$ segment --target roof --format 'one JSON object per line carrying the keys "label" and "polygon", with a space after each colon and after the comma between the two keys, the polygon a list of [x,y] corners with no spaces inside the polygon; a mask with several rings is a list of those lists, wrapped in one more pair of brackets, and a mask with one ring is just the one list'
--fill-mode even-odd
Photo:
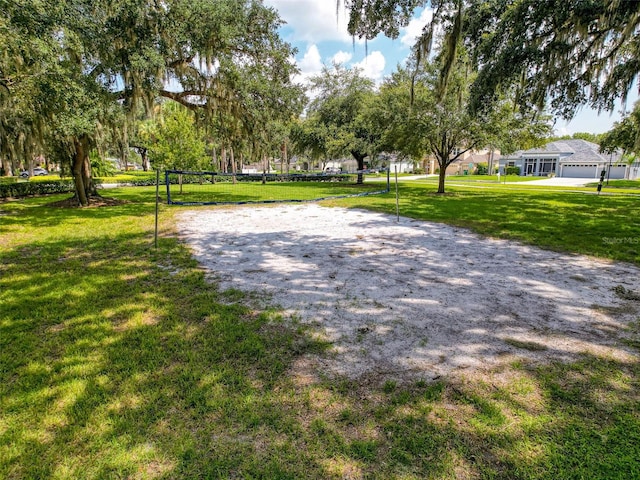
{"label": "roof", "polygon": [[600,153],[600,148],[597,144],[580,139],[568,139],[548,143],[544,147],[518,151],[502,158],[520,158],[538,155],[557,155],[562,160],[580,163],[587,162],[607,162],[611,160],[615,162],[619,159],[620,155],[615,153],[610,160],[609,155]]}

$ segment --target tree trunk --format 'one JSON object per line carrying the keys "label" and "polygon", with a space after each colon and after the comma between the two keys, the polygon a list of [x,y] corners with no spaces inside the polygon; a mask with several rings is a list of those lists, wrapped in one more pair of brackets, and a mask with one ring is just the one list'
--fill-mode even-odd
{"label": "tree trunk", "polygon": [[284,174],[288,174],[289,172],[289,168],[287,154],[287,148],[286,141],[282,143],[281,150],[281,173]]}
{"label": "tree trunk", "polygon": [[148,157],[147,150],[148,149],[145,148],[141,149],[141,161],[143,169],[145,172],[150,170],[150,162]]}
{"label": "tree trunk", "polygon": [[234,154],[234,151],[232,147],[230,147],[230,159],[231,165],[232,181],[235,186],[236,182],[236,175],[237,171],[236,166]]}
{"label": "tree trunk", "polygon": [[85,161],[88,160],[88,141],[85,135],[74,139],[74,146],[75,150],[73,158],[72,172],[75,186],[75,195],[80,206],[87,206],[89,203],[89,196],[87,193],[89,187],[86,183]]}
{"label": "tree trunk", "polygon": [[445,167],[440,166],[439,178],[437,194],[441,194],[445,193],[445,185],[446,171],[447,165],[443,166]]}
{"label": "tree trunk", "polygon": [[8,159],[7,157],[3,156],[1,160],[1,166],[3,171],[3,175],[6,177],[10,177],[13,173],[11,164]]}
{"label": "tree trunk", "polygon": [[364,160],[367,156],[367,153],[363,154],[360,152],[352,151],[352,156],[356,159],[357,163],[358,175],[357,180],[357,184],[363,184],[363,175],[362,170],[364,170]]}
{"label": "tree trunk", "polygon": [[222,146],[221,150],[220,161],[220,167],[219,171],[222,173],[227,173],[226,166],[227,166],[226,153],[226,148]]}
{"label": "tree trunk", "polygon": [[267,160],[268,162],[266,155],[267,154],[263,154],[263,170],[262,183],[263,185],[266,184],[267,163]]}

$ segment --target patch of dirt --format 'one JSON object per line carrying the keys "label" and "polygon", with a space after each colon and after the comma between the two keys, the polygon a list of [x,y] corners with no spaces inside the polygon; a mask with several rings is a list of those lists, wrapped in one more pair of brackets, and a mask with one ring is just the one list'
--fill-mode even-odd
{"label": "patch of dirt", "polygon": [[[129,203],[128,201],[117,199],[105,197],[97,196],[93,196],[89,198],[89,205],[82,207],[83,208],[95,208],[102,207],[117,206]],[[50,203],[46,205],[50,207],[67,208],[76,208],[81,206],[75,197],[72,197],[67,199],[56,202]]]}
{"label": "patch of dirt", "polygon": [[640,269],[632,265],[546,251],[511,241],[485,238],[460,228],[392,216],[378,213],[305,204],[187,211],[178,218],[179,231],[213,281],[218,282],[221,290],[232,289],[253,293],[252,298],[280,306],[288,314],[311,326],[318,336],[332,343],[331,351],[302,360],[299,382],[309,381],[311,364],[321,374],[333,374],[361,380],[368,378],[410,380],[436,378],[489,370],[520,360],[535,362],[576,359],[582,353],[625,361],[637,360],[637,353],[622,341],[628,324],[637,319],[637,308],[626,308],[640,288]]}

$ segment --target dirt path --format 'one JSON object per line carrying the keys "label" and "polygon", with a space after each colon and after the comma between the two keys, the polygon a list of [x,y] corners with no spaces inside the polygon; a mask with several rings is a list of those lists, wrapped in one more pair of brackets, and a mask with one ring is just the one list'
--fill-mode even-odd
{"label": "dirt path", "polygon": [[459,228],[402,218],[362,211],[323,207],[316,204],[187,211],[180,217],[179,228],[197,258],[222,288],[267,293],[271,302],[314,327],[316,332],[334,344],[331,353],[307,361],[323,371],[355,378],[370,374],[393,377],[431,379],[469,369],[491,368],[521,356],[533,360],[570,359],[582,352],[624,360],[635,358],[620,340],[627,322],[638,319],[640,283],[640,269],[634,266],[550,252],[508,241],[484,238]]}

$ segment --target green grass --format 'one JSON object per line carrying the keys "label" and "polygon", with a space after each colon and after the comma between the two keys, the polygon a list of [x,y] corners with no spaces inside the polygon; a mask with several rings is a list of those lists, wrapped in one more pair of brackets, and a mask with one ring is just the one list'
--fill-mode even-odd
{"label": "green grass", "polygon": [[[612,189],[640,189],[640,180],[610,180],[607,182],[606,180],[603,184],[603,190]],[[599,182],[595,182],[587,185],[587,186],[592,187],[596,187]]]}
{"label": "green grass", "polygon": [[[544,177],[538,177],[510,175],[507,176],[501,175],[498,182],[498,175],[447,175],[446,181],[453,184],[462,183],[495,183],[493,184],[508,182],[527,182],[544,179]],[[422,180],[424,181],[438,184],[438,176],[429,176]]]}
{"label": "green grass", "polygon": [[171,185],[171,199],[175,202],[250,202],[273,201],[302,200],[310,200],[331,197],[347,196],[380,191],[387,187],[376,183],[367,183],[358,185],[350,183],[334,182],[269,182],[263,185],[259,182],[239,182],[235,184],[224,182],[219,182],[215,184],[193,184]]}
{"label": "green grass", "polygon": [[[65,196],[0,203],[0,478],[17,479],[138,478],[142,479],[241,478],[290,479],[303,478],[456,479],[460,478],[549,479],[628,479],[640,477],[640,364],[586,356],[577,363],[535,366],[520,363],[489,376],[471,375],[459,381],[362,383],[318,378],[311,382],[300,361],[327,348],[300,325],[282,320],[276,310],[256,310],[249,295],[236,290],[221,292],[207,281],[188,251],[174,236],[173,218],[180,208],[161,206],[159,249],[153,249],[154,188],[111,189],[107,194],[128,201],[120,206],[64,210],[46,205]],[[470,227],[480,232],[557,248],[638,262],[637,254],[608,251],[586,232],[640,236],[634,210],[637,200],[629,197],[600,197],[558,192],[452,188],[450,195],[433,196],[434,185],[401,184],[401,213]],[[331,203],[392,212],[396,205],[393,195],[335,201]],[[629,348],[639,348],[640,318],[628,330]]]}
{"label": "green grass", "polygon": [[[633,213],[637,208],[640,197],[625,195],[595,195],[593,189],[567,189],[542,187],[524,184],[518,185],[448,186],[445,195],[434,194],[436,186],[426,182],[401,182],[399,192],[399,208],[402,215],[418,219],[440,222],[467,228],[486,236],[516,240],[556,251],[585,254],[629,262],[640,263],[640,221]],[[387,195],[341,201],[337,204],[368,208],[393,214],[396,210],[394,184]]]}

